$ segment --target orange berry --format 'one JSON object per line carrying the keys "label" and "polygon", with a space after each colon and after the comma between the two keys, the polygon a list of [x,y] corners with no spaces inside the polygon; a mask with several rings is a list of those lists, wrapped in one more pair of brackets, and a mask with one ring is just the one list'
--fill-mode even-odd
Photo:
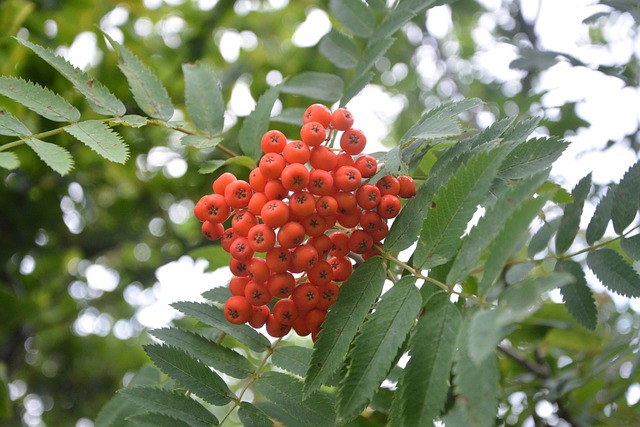
{"label": "orange berry", "polygon": [[224,314],[226,319],[230,322],[234,324],[241,324],[246,323],[250,319],[253,312],[251,305],[248,301],[244,296],[233,296],[227,300],[224,306]]}

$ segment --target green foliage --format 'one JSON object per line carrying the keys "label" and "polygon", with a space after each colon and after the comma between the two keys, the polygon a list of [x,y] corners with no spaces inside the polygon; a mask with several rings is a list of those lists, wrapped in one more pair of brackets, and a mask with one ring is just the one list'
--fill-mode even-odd
{"label": "green foliage", "polygon": [[[640,163],[633,165],[616,185],[593,185],[590,173],[569,192],[548,179],[550,169],[569,144],[558,136],[531,138],[542,122],[540,117],[500,117],[487,129],[475,129],[473,119],[479,110],[498,112],[505,97],[448,75],[438,78],[466,88],[470,98],[455,95],[426,110],[442,88],[425,91],[413,66],[418,57],[409,31],[429,37],[423,12],[442,1],[404,0],[389,8],[385,1],[331,0],[325,4],[289,4],[291,11],[252,11],[242,16],[227,2],[218,2],[208,14],[188,4],[177,6],[187,25],[197,22],[198,30],[179,33],[189,52],[169,48],[160,35],[141,40],[134,27],[123,25],[124,45],[102,32],[117,55],[104,55],[102,66],[79,70],[48,46],[46,38],[13,38],[15,59],[30,63],[32,52],[65,78],[17,69],[18,76],[0,76],[0,93],[14,103],[0,109],[0,135],[14,138],[0,145],[0,167],[5,169],[2,205],[10,220],[0,229],[7,273],[0,275],[2,314],[0,365],[0,419],[11,417],[6,384],[16,390],[25,376],[31,394],[62,387],[38,384],[24,372],[65,369],[63,377],[84,394],[96,371],[95,356],[84,371],[75,372],[71,360],[84,352],[84,337],[72,336],[60,319],[79,320],[98,306],[124,321],[133,314],[121,297],[155,282],[154,269],[185,254],[209,262],[207,272],[227,265],[230,257],[217,243],[205,245],[195,222],[175,220],[211,183],[211,177],[230,170],[245,176],[261,156],[259,138],[276,123],[299,126],[305,106],[315,102],[346,106],[370,82],[402,96],[406,105],[391,127],[391,149],[376,155],[381,167],[373,182],[382,174],[412,174],[419,188],[393,223],[380,254],[365,261],[352,255],[355,269],[330,309],[316,342],[289,337],[271,341],[252,327],[227,323],[221,306],[231,293],[217,285],[202,295],[208,302],[181,301],[171,305],[186,318],[149,333],[163,343],[148,344],[148,337],[133,340],[137,354],[126,340],[98,349],[105,364],[131,358],[95,382],[98,398],[74,412],[95,419],[95,426],[162,425],[333,426],[426,426],[438,419],[448,425],[487,426],[522,423],[541,399],[554,403],[557,416],[576,426],[602,424],[602,413],[618,408],[621,421],[635,420],[634,408],[624,406],[625,391],[640,378],[628,338],[640,328],[636,317],[613,306],[605,293],[594,293],[585,271],[588,267],[609,291],[628,298],[640,298],[638,214]],[[327,7],[333,27],[309,50],[291,47],[289,19],[303,19],[308,6]],[[242,47],[237,62],[228,64],[215,44],[228,29],[260,32],[254,54]],[[97,292],[86,271],[91,264],[112,266],[119,272],[117,292],[76,298],[73,289]],[[573,56],[525,48],[510,66],[535,74]],[[258,103],[247,117],[235,117],[231,103],[232,86],[244,74]],[[179,179],[152,161],[151,151],[159,149],[187,162],[188,168]],[[30,11],[16,0],[1,9],[17,23]],[[125,372],[137,370],[144,361],[159,367],[144,366],[119,393],[107,400]],[[603,194],[585,230],[580,221],[593,194]],[[22,348],[32,368],[15,369],[12,354]],[[272,69],[287,77],[270,88],[264,76]],[[57,174],[42,171],[32,153],[14,153],[24,145]],[[534,100],[516,96],[520,111],[533,111]],[[389,70],[394,64],[412,64],[402,79]],[[446,41],[429,38],[434,51],[445,51]],[[519,409],[510,398],[515,391],[527,397]],[[456,15],[468,20],[476,2],[461,2],[471,8]],[[187,113],[186,122],[170,122],[175,111]],[[468,54],[468,41],[457,40],[461,57]],[[153,22],[161,21],[168,5],[155,12]],[[633,15],[633,8],[603,2]],[[30,329],[39,330],[37,338],[21,336]],[[80,218],[84,231],[73,227],[73,218]],[[275,117],[271,115],[278,104],[287,106]],[[91,149],[78,149],[71,136]],[[89,400],[75,392],[74,403]],[[563,303],[553,303],[558,288]],[[398,80],[389,85],[379,74]],[[129,5],[137,17],[142,7]],[[25,274],[32,259],[34,272]],[[117,64],[124,76],[112,72]]]}

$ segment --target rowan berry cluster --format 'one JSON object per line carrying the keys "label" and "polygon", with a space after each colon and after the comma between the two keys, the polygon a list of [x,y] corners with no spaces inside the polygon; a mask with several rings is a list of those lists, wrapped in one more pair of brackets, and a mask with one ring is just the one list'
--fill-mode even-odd
{"label": "rowan berry cluster", "polygon": [[[248,182],[228,173],[222,173],[213,183],[213,193],[203,196],[194,207],[195,216],[202,222],[202,233],[210,240],[221,240],[221,246],[231,254],[230,269],[234,275],[229,284],[232,295],[224,305],[225,318],[233,324],[247,323],[256,329],[266,325],[267,333],[274,337],[286,336],[292,328],[300,336],[310,335],[315,340],[328,310],[335,301],[341,285],[354,271],[349,253],[359,254],[365,259],[376,254],[388,230],[387,220],[397,216],[401,208],[400,198],[410,198],[417,192],[410,176],[383,176],[375,184],[368,181],[376,174],[378,165],[375,157],[361,154],[367,142],[363,131],[352,127],[354,120],[352,115],[345,107],[332,111],[322,104],[313,104],[305,111],[299,140],[290,140],[279,130],[265,132],[260,142],[263,154],[257,167],[250,172]],[[339,148],[330,148],[330,142],[339,136]],[[228,229],[223,225],[231,217]],[[264,252],[264,258],[253,255]]]}

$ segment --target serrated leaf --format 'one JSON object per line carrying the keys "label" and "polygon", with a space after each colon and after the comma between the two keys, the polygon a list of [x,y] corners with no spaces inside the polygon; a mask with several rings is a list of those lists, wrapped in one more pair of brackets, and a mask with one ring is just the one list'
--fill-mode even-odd
{"label": "serrated leaf", "polygon": [[60,122],[76,122],[80,117],[80,112],[59,95],[46,88],[34,83],[18,78],[10,76],[0,76],[0,93],[8,97],[25,106],[36,113],[50,120]]}
{"label": "serrated leaf", "polygon": [[223,130],[224,122],[224,114],[225,108],[220,83],[211,69],[207,66],[203,64],[182,64],[185,82],[185,98],[187,111],[190,117],[197,129],[210,136],[216,135]]}
{"label": "serrated leaf", "polygon": [[347,87],[344,92],[344,96],[340,99],[340,107],[345,107],[350,100],[352,99],[370,83],[375,75],[375,72],[371,71],[367,71],[352,79]]}
{"label": "serrated leaf", "polygon": [[181,144],[191,146],[198,149],[206,149],[213,148],[219,144],[222,140],[222,137],[208,137],[196,135],[186,135],[181,138]]}
{"label": "serrated leaf", "polygon": [[138,405],[150,412],[155,412],[177,418],[193,427],[210,427],[213,425],[218,425],[218,420],[214,415],[197,402],[181,393],[168,390],[151,387],[133,387],[120,390],[119,393],[123,395]]}
{"label": "serrated leaf", "polygon": [[241,422],[244,427],[273,427],[273,423],[269,417],[262,411],[254,405],[248,402],[242,402],[238,410],[238,416]]}
{"label": "serrated leaf", "polygon": [[360,53],[359,48],[352,39],[340,32],[333,29],[319,41],[319,52],[339,68],[348,69],[355,67],[357,63]]}
{"label": "serrated leaf", "polygon": [[523,178],[538,173],[547,169],[557,160],[568,145],[567,142],[557,138],[533,138],[516,146],[506,158],[501,167],[499,172],[499,176],[506,179],[512,179]]}
{"label": "serrated leaf", "polygon": [[508,189],[486,213],[470,231],[464,239],[447,276],[446,283],[457,283],[466,277],[477,264],[484,250],[488,247],[514,211],[515,211],[525,198],[531,197],[535,191],[547,177],[548,173],[544,172],[527,178],[513,184]]}
{"label": "serrated leaf", "polygon": [[620,244],[625,253],[630,257],[636,261],[640,260],[640,235],[636,234],[636,235],[629,237],[624,237],[620,239]]}
{"label": "serrated leaf", "polygon": [[529,243],[528,250],[528,256],[532,258],[536,254],[546,249],[553,235],[558,229],[560,222],[560,217],[553,220],[544,223],[540,229],[533,235]]}
{"label": "serrated leaf", "polygon": [[470,98],[457,101],[447,102],[429,111],[421,117],[419,121],[406,132],[400,140],[401,146],[416,138],[421,138],[426,140],[451,137],[460,135],[462,131],[461,125],[458,116],[462,113],[468,110],[482,105],[482,101],[476,98]]}
{"label": "serrated leaf", "polygon": [[400,347],[405,340],[422,306],[420,293],[415,286],[416,278],[412,276],[406,276],[397,282],[389,291],[384,294],[376,305],[376,311],[367,318],[354,342],[346,375],[340,385],[338,392],[337,410],[339,419],[345,421],[355,418],[367,405],[371,400],[389,371]]}
{"label": "serrated leaf", "polygon": [[384,259],[377,257],[372,257],[359,266],[342,285],[340,295],[328,313],[317,340],[315,344],[311,363],[307,372],[304,387],[305,397],[317,390],[336,372],[346,357],[350,345],[371,307],[381,292],[386,276]]}
{"label": "serrated leaf", "polygon": [[87,100],[92,110],[99,114],[121,116],[125,114],[126,109],[123,103],[118,99],[104,86],[98,81],[84,72],[70,64],[62,57],[47,49],[23,39],[15,38],[19,43],[30,49],[54,68],[70,81],[73,85]]}
{"label": "serrated leaf", "polygon": [[595,330],[597,322],[597,310],[592,292],[587,284],[584,271],[581,265],[571,260],[563,260],[556,263],[555,270],[559,272],[566,272],[572,275],[575,280],[573,283],[563,286],[560,290],[566,307],[569,312],[576,321],[591,330]]}
{"label": "serrated leaf", "polygon": [[277,407],[296,420],[296,426],[305,427],[320,427],[324,426],[331,427],[335,426],[335,417],[333,407],[333,400],[329,394],[322,391],[315,392],[303,400],[303,383],[289,375],[277,372],[267,372],[261,376],[255,384],[256,389]]}
{"label": "serrated leaf", "polygon": [[511,127],[505,131],[502,137],[505,142],[511,142],[515,146],[519,145],[525,142],[527,137],[537,128],[541,121],[542,117],[539,116],[526,119],[516,123]]}
{"label": "serrated leaf", "polygon": [[64,148],[55,144],[42,141],[32,137],[24,138],[25,143],[37,154],[39,158],[43,161],[52,169],[61,175],[65,175],[73,168],[73,161],[69,152]]}
{"label": "serrated leaf", "polygon": [[261,352],[269,348],[271,344],[265,336],[245,324],[241,325],[237,325],[229,323],[224,316],[222,309],[205,303],[193,302],[184,301],[186,302],[178,302],[171,304],[175,309],[204,323],[220,330],[237,339],[254,351]]}
{"label": "serrated leaf", "polygon": [[119,55],[118,66],[127,79],[131,91],[138,106],[147,114],[152,117],[167,121],[173,116],[174,108],[166,89],[160,82],[155,74],[144,64],[129,50],[112,39],[107,33],[103,32],[104,36]]}
{"label": "serrated leaf", "polygon": [[131,416],[127,418],[128,422],[137,427],[189,427],[189,424],[174,417],[168,415],[157,413],[144,413]]}
{"label": "serrated leaf", "polygon": [[392,251],[398,251],[406,249],[416,241],[420,232],[423,223],[418,218],[423,218],[433,195],[433,192],[427,185],[423,184],[418,187],[416,194],[413,198],[409,199],[393,222],[385,239],[384,244],[385,249]]}
{"label": "serrated leaf", "polygon": [[486,295],[486,293],[497,279],[505,264],[510,257],[526,243],[526,240],[529,235],[529,226],[534,218],[537,216],[548,199],[541,196],[537,198],[525,200],[513,213],[506,222],[501,230],[489,248],[489,255],[485,263],[483,275],[478,287],[478,295]]}
{"label": "serrated leaf", "polygon": [[587,256],[587,265],[604,285],[610,290],[618,294],[631,298],[640,297],[640,277],[633,267],[625,261],[621,255],[612,249],[603,248],[590,252]]}
{"label": "serrated leaf", "polygon": [[374,16],[365,3],[360,0],[330,0],[329,7],[334,16],[350,31],[354,34],[361,37],[369,37],[372,33],[376,24]]}
{"label": "serrated leaf", "polygon": [[301,127],[303,124],[303,117],[305,109],[303,108],[285,108],[276,116],[271,118],[272,121],[290,124],[295,125]]}
{"label": "serrated leaf", "polygon": [[133,114],[120,117],[114,118],[116,119],[110,121],[110,125],[120,124],[126,126],[135,128],[139,128],[144,126],[148,124],[148,119],[145,117]]}
{"label": "serrated leaf", "polygon": [[622,234],[625,228],[632,222],[636,215],[639,207],[640,202],[638,188],[640,188],[640,162],[637,162],[629,168],[617,185],[613,187],[613,194],[612,209],[611,213],[613,222],[614,229],[618,234]]}
{"label": "serrated leaf", "polygon": [[235,398],[225,383],[216,373],[181,349],[168,345],[153,344],[144,346],[144,350],[153,362],[157,366],[170,377],[205,401],[216,406],[224,406]]}
{"label": "serrated leaf", "polygon": [[11,152],[0,152],[0,167],[10,170],[17,168],[20,164],[19,160],[15,153]]}
{"label": "serrated leaf", "polygon": [[181,349],[198,359],[203,363],[235,378],[245,378],[253,372],[254,367],[248,359],[240,354],[231,349],[218,344],[202,336],[189,331],[176,328],[164,328],[150,331],[152,335],[168,344]]}
{"label": "serrated leaf", "polygon": [[311,348],[296,346],[278,346],[275,350],[272,356],[272,363],[276,366],[304,378],[309,367],[313,351]]}
{"label": "serrated leaf", "polygon": [[500,164],[506,153],[505,146],[478,154],[466,164],[460,167],[449,181],[438,191],[423,223],[422,229],[416,250],[414,254],[414,265],[424,268],[428,268],[443,264],[450,260],[456,252],[461,242],[460,238],[466,229],[468,223],[477,209],[477,205],[482,203],[495,177]]}
{"label": "serrated leaf", "polygon": [[232,295],[228,287],[226,286],[218,286],[206,291],[201,294],[204,298],[210,301],[222,303],[226,302]]}
{"label": "serrated leaf", "polygon": [[586,234],[586,240],[589,245],[591,245],[603,237],[605,233],[610,220],[611,220],[611,214],[613,202],[613,192],[610,187],[606,194],[601,198],[587,227]]}
{"label": "serrated leaf", "polygon": [[4,109],[0,107],[0,135],[13,136],[27,136],[32,134],[27,127],[23,123],[10,113]]}
{"label": "serrated leaf", "polygon": [[477,427],[494,427],[498,402],[499,373],[497,359],[497,355],[493,353],[478,366],[470,357],[472,349],[468,346],[468,326],[462,328],[459,338],[459,347],[455,358],[454,369],[454,386],[456,397],[454,409],[459,406],[465,421],[462,425],[467,425]]}
{"label": "serrated leaf", "polygon": [[591,174],[589,174],[581,179],[572,191],[573,203],[565,205],[556,237],[555,242],[555,246],[557,254],[562,254],[566,252],[574,241],[579,229],[581,216],[583,211],[584,203],[591,187]]}
{"label": "serrated leaf", "polygon": [[256,161],[260,158],[262,154],[260,142],[263,134],[269,130],[269,124],[272,108],[282,89],[282,85],[276,85],[269,89],[260,96],[253,111],[244,119],[238,135],[239,143],[243,153]]}
{"label": "serrated leaf", "polygon": [[451,303],[446,293],[438,292],[430,297],[424,309],[424,314],[420,317],[415,334],[412,338],[409,353],[411,357],[400,378],[391,409],[391,426],[422,426],[431,425],[434,418],[438,416],[446,401],[449,384],[450,372],[456,349],[457,336],[461,325],[461,316],[458,308]]}
{"label": "serrated leaf", "polygon": [[228,165],[236,165],[243,166],[249,169],[253,169],[256,165],[256,163],[253,158],[246,156],[235,156],[229,158],[225,160],[214,160],[205,162],[203,166],[199,169],[199,173],[212,173],[221,167]]}
{"label": "serrated leaf", "polygon": [[344,84],[341,78],[335,75],[331,74],[308,71],[300,74],[286,81],[281,90],[286,93],[304,96],[310,98],[316,99],[321,101],[334,102],[338,100],[342,94]]}
{"label": "serrated leaf", "polygon": [[108,160],[118,163],[124,164],[128,158],[129,154],[128,146],[123,141],[121,137],[108,126],[100,121],[90,120],[81,122],[65,127],[64,130],[82,142],[101,156]]}
{"label": "serrated leaf", "polygon": [[[94,421],[94,427],[107,427],[125,425],[125,419],[135,414],[141,413],[143,409],[131,402],[123,395],[119,394],[115,394],[101,409]],[[129,385],[130,387],[141,386],[156,385],[160,383],[161,377],[161,371],[154,366],[150,365],[145,365],[134,375]]]}

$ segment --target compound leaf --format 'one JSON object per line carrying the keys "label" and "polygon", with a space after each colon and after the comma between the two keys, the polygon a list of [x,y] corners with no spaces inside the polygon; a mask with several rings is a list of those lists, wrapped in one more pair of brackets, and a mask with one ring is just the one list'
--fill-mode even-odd
{"label": "compound leaf", "polygon": [[271,113],[273,106],[279,95],[282,88],[281,84],[272,87],[262,94],[257,102],[254,110],[244,120],[238,135],[240,146],[244,154],[253,159],[258,160],[262,154],[260,143],[263,134],[268,130]]}
{"label": "compound leaf", "polygon": [[591,174],[589,174],[581,179],[572,191],[573,203],[565,205],[563,215],[561,219],[555,241],[556,252],[561,254],[567,251],[573,242],[578,232],[580,224],[580,219],[583,211],[584,203],[591,187]]}
{"label": "compound leaf", "polygon": [[506,179],[514,179],[521,178],[538,173],[547,169],[552,165],[567,147],[568,143],[558,138],[532,138],[516,146],[509,154],[501,166],[499,176]]}
{"label": "compound leaf", "polygon": [[611,216],[613,201],[613,190],[610,188],[605,195],[601,198],[587,227],[586,234],[586,240],[589,245],[591,245],[595,242],[603,237],[605,233],[610,220],[611,220]]}
{"label": "compound leaf", "polygon": [[43,161],[52,169],[61,175],[65,175],[73,168],[73,161],[69,152],[64,148],[55,144],[42,141],[32,137],[24,138],[25,143],[37,154],[39,158]]}
{"label": "compound leaf", "polygon": [[34,83],[18,78],[10,76],[0,76],[0,93],[18,102],[38,114],[50,120],[60,122],[76,122],[80,117],[80,112],[59,95],[46,88]]}
{"label": "compound leaf", "polygon": [[157,413],[141,413],[143,414],[138,414],[128,417],[127,420],[131,424],[137,427],[189,427],[189,424],[185,422],[168,415]]}
{"label": "compound leaf", "polygon": [[[482,101],[476,98],[470,98],[457,101],[447,102],[425,113],[420,120],[405,133],[399,142],[403,145],[413,139],[420,138],[425,140],[451,137],[460,135],[462,132],[461,123],[457,116],[468,110],[482,105]],[[406,153],[403,152],[403,158]]]}
{"label": "compound leaf", "polygon": [[238,416],[241,422],[244,427],[273,427],[274,425],[271,419],[262,411],[254,405],[248,402],[244,401],[240,405],[238,412]]}
{"label": "compound leaf", "polygon": [[566,308],[575,320],[587,328],[593,330],[595,329],[597,322],[597,310],[593,293],[587,284],[584,271],[580,264],[570,260],[558,261],[554,269],[559,272],[567,272],[574,277],[574,282],[566,285],[560,289]]}
{"label": "compound leaf", "polygon": [[313,350],[309,348],[297,346],[278,346],[275,350],[272,356],[272,363],[279,368],[284,369],[292,373],[301,377],[305,376],[310,364]]}
{"label": "compound leaf", "polygon": [[185,99],[187,111],[196,128],[202,132],[210,136],[216,135],[223,130],[224,122],[224,114],[225,108],[220,83],[211,69],[207,66],[203,64],[182,64],[185,83]]}
{"label": "compound leaf", "polygon": [[461,242],[460,238],[466,230],[467,226],[478,206],[484,200],[498,169],[500,164],[506,153],[506,147],[500,147],[495,149],[479,153],[458,169],[449,181],[438,191],[423,223],[422,230],[414,256],[414,265],[427,268],[443,264],[453,257]]}
{"label": "compound leaf", "polygon": [[124,115],[126,111],[124,104],[118,99],[104,86],[98,81],[84,72],[70,64],[62,57],[47,49],[23,39],[15,38],[19,43],[31,50],[48,63],[70,81],[73,85],[87,100],[91,108],[98,114],[120,116]]}
{"label": "compound leaf", "polygon": [[197,360],[181,349],[168,345],[153,344],[144,346],[145,351],[150,358],[162,371],[205,401],[213,405],[222,406],[230,402],[234,397],[224,381],[211,369]]}
{"label": "compound leaf", "polygon": [[197,402],[181,393],[164,389],[152,387],[132,387],[120,390],[119,393],[125,396],[130,400],[150,412],[155,412],[179,419],[193,427],[210,427],[213,425],[218,425],[218,420],[214,415]]}
{"label": "compound leaf", "polygon": [[439,292],[432,295],[428,300],[424,308],[424,314],[420,317],[415,334],[412,338],[409,353],[411,357],[401,375],[391,408],[391,426],[416,426],[431,425],[433,419],[437,417],[445,404],[449,387],[450,372],[456,349],[456,344],[462,318],[459,309],[451,303],[447,294]]}
{"label": "compound leaf", "polygon": [[19,160],[15,153],[9,152],[0,152],[0,167],[10,170],[17,168],[20,164]]}
{"label": "compound leaf", "polygon": [[629,298],[640,297],[640,277],[634,268],[624,260],[620,254],[612,249],[604,248],[589,252],[587,256],[587,265],[607,288],[611,291]]}
{"label": "compound leaf", "polygon": [[334,16],[350,31],[354,34],[361,37],[369,37],[372,33],[376,24],[374,16],[365,3],[360,0],[330,0],[329,7]]}
{"label": "compound leaf", "polygon": [[406,276],[397,282],[389,291],[384,294],[376,305],[376,311],[368,317],[354,342],[346,375],[340,385],[338,392],[338,402],[337,409],[339,418],[343,420],[353,419],[363,410],[372,398],[389,371],[399,349],[409,332],[422,305],[419,291],[415,286],[416,277]]}
{"label": "compound leaf", "polygon": [[428,206],[433,196],[433,191],[426,185],[424,184],[418,187],[416,194],[413,198],[409,199],[391,226],[388,234],[384,242],[385,249],[392,251],[399,251],[407,248],[413,244],[417,239],[421,229],[422,225],[418,218],[424,218]]}
{"label": "compound leaf", "polygon": [[184,350],[205,364],[235,378],[245,378],[253,372],[253,365],[245,357],[231,349],[218,344],[202,336],[192,332],[176,328],[163,328],[151,331],[152,335],[168,344]]}
{"label": "compound leaf", "polygon": [[111,161],[122,164],[128,159],[129,153],[128,147],[122,140],[119,134],[115,132],[108,126],[100,121],[90,120],[78,123],[65,127],[65,131],[86,145],[104,158]]}
{"label": "compound leaf", "polygon": [[24,136],[31,135],[31,133],[27,127],[23,123],[10,113],[4,109],[0,107],[0,135],[13,136]]}
{"label": "compound leaf", "polygon": [[171,118],[174,112],[174,108],[166,89],[160,82],[157,76],[130,51],[125,47],[116,42],[107,34],[102,32],[119,56],[118,66],[127,79],[130,88],[136,102],[141,109],[151,117],[167,121]]}
{"label": "compound leaf", "polygon": [[255,384],[256,389],[278,408],[297,421],[295,425],[302,427],[320,427],[324,426],[331,427],[335,426],[335,417],[332,396],[322,391],[315,392],[303,400],[303,383],[300,381],[286,374],[277,372],[267,372],[258,379]]}
{"label": "compound leaf", "polygon": [[223,312],[220,308],[205,303],[184,301],[173,303],[172,306],[179,311],[196,319],[206,324],[224,332],[240,341],[254,351],[261,352],[270,347],[270,343],[267,338],[246,324],[240,325],[231,324],[226,319]]}
{"label": "compound leaf", "polygon": [[305,397],[317,390],[336,372],[344,360],[346,356],[352,341],[362,324],[371,307],[380,294],[386,277],[384,260],[378,256],[369,259],[357,268],[342,286],[340,296],[327,314],[327,316],[314,347],[311,363],[307,372],[304,387]]}
{"label": "compound leaf", "polygon": [[625,253],[629,256],[636,261],[640,260],[640,235],[637,234],[631,237],[624,237],[620,240],[620,244]]}
{"label": "compound leaf", "polygon": [[320,40],[319,47],[320,53],[332,62],[336,66],[343,69],[349,69],[354,67],[357,63],[360,53],[359,49],[355,42],[349,37],[338,31],[333,29]]}

